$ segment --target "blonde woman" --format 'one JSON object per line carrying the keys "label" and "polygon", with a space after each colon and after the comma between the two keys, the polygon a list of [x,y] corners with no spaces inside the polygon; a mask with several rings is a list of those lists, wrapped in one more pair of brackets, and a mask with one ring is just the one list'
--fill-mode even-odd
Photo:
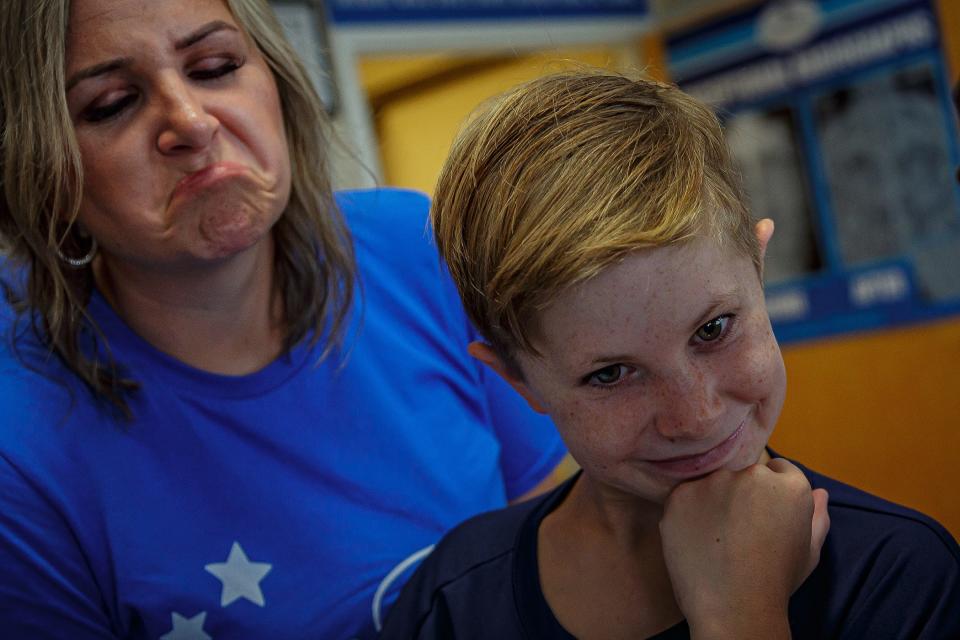
{"label": "blonde woman", "polygon": [[544,483],[564,452],[552,429],[470,361],[462,348],[473,333],[423,231],[427,204],[422,195],[394,190],[332,195],[327,181],[322,108],[265,0],[8,0],[0,13],[0,233],[5,251],[0,362],[0,634],[8,638],[371,638],[411,567],[445,531],[468,515],[505,504]]}

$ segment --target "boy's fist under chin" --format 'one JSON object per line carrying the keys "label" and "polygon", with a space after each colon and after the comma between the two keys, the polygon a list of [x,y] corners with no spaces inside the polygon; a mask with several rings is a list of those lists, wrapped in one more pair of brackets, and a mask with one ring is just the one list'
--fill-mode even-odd
{"label": "boy's fist under chin", "polygon": [[694,637],[789,637],[787,610],[789,598],[818,564],[820,551],[829,528],[826,490],[813,490],[801,471],[785,459],[778,458],[737,471],[721,469],[703,478],[678,485],[667,498],[660,526],[664,556],[677,602],[686,617]]}

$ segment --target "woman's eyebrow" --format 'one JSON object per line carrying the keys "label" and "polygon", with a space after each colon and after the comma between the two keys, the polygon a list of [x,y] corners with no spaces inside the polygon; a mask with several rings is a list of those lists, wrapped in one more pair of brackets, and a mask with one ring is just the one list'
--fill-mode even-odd
{"label": "woman's eyebrow", "polygon": [[205,24],[193,32],[175,41],[174,45],[174,49],[178,51],[187,48],[200,41],[209,35],[218,31],[227,30],[237,32],[237,28],[230,24],[221,20],[216,20]]}
{"label": "woman's eyebrow", "polygon": [[85,79],[105,74],[120,69],[128,67],[133,63],[133,59],[129,57],[123,57],[96,64],[81,70],[70,76],[66,83],[66,91],[70,91],[76,84]]}
{"label": "woman's eyebrow", "polygon": [[[66,91],[70,91],[80,81],[108,73],[131,66],[134,60],[129,57],[122,57],[99,63],[81,70],[70,76],[66,84]],[[174,42],[174,49],[178,51],[190,47],[213,33],[223,30],[238,32],[237,28],[221,20],[216,20],[205,24],[189,34],[179,39]]]}

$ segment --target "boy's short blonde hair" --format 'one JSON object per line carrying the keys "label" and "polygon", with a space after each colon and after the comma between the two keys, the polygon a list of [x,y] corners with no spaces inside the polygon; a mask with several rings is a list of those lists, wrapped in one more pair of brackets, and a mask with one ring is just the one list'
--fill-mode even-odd
{"label": "boy's short blonde hair", "polygon": [[760,271],[760,254],[751,219],[718,122],[711,110],[673,86],[650,80],[636,80],[603,72],[578,71],[551,75],[517,86],[480,107],[459,135],[441,173],[434,199],[432,221],[439,250],[449,267],[470,318],[500,356],[513,366],[516,350],[537,354],[530,338],[535,337],[537,314],[563,289],[588,279],[636,249],[682,242],[696,235],[709,234],[751,258]]}

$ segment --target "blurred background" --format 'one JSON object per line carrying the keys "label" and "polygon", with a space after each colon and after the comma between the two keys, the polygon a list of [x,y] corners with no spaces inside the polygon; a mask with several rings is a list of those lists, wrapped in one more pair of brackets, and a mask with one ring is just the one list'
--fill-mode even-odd
{"label": "blurred background", "polygon": [[462,121],[479,102],[519,82],[573,65],[597,66],[670,80],[717,108],[742,172],[754,215],[774,218],[778,229],[769,250],[766,278],[767,305],[785,356],[789,380],[787,403],[771,447],[819,471],[933,515],[960,538],[960,192],[954,173],[960,161],[957,121],[951,102],[951,87],[960,74],[960,2],[953,0],[336,0],[275,0],[274,5],[307,63],[333,117],[338,138],[334,160],[337,187],[399,186],[431,193],[442,161]]}

